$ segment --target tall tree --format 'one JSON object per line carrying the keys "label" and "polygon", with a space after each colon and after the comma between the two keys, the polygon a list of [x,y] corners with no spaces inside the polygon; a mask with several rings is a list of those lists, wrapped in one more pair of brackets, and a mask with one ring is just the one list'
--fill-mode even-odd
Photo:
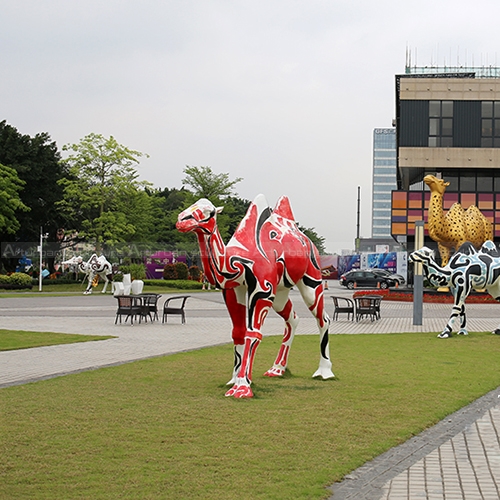
{"label": "tall tree", "polygon": [[15,169],[0,164],[0,231],[12,234],[19,230],[20,226],[17,216],[19,211],[29,211],[29,208],[21,200],[19,194],[25,183],[19,179],[18,175]]}
{"label": "tall tree", "polygon": [[[31,209],[17,214],[17,219],[20,225],[14,236],[8,236],[18,241],[34,242],[38,241],[41,226],[49,233],[49,241],[55,241],[57,231],[61,226],[61,214],[54,203],[62,197],[62,190],[57,181],[66,175],[64,166],[60,164],[60,154],[56,145],[47,133],[40,133],[32,137],[19,133],[17,129],[9,124],[5,120],[0,123],[0,163],[16,170],[18,177],[24,184],[19,196],[23,204]],[[7,236],[4,231],[0,230],[0,239],[5,240]]]}
{"label": "tall tree", "polygon": [[227,197],[234,194],[234,186],[243,179],[239,177],[231,181],[228,173],[215,174],[209,166],[186,166],[184,170],[185,177],[182,180],[182,185],[191,187],[195,196],[209,199],[214,203]]}
{"label": "tall tree", "polygon": [[69,168],[69,177],[59,181],[64,191],[63,199],[58,204],[67,214],[69,223],[79,231],[79,235],[94,242],[98,252],[102,249],[103,244],[113,244],[130,240],[137,232],[148,212],[149,197],[140,194],[150,183],[138,180],[138,174],[135,168],[140,158],[146,155],[138,151],[132,150],[118,143],[114,137],[106,138],[99,134],[91,133],[75,144],[64,145],[63,151],[69,151],[69,156],[62,161]]}

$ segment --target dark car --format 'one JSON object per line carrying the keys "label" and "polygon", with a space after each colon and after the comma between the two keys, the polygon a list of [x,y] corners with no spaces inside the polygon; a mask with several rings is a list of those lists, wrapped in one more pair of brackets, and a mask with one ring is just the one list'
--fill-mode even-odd
{"label": "dark car", "polygon": [[386,289],[390,287],[394,287],[396,285],[396,281],[391,278],[379,275],[372,271],[353,270],[343,274],[340,278],[340,284],[347,287],[348,289],[352,289],[356,287],[377,288]]}
{"label": "dark car", "polygon": [[406,284],[405,283],[405,279],[402,275],[395,273],[393,273],[387,270],[374,268],[375,269],[368,269],[368,271],[371,271],[378,275],[392,279],[400,285]]}

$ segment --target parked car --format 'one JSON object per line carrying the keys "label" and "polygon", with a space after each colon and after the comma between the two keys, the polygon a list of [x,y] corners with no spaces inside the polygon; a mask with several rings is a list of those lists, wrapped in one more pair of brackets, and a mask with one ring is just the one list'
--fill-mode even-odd
{"label": "parked car", "polygon": [[375,288],[380,287],[381,289],[385,289],[396,286],[396,282],[394,279],[379,275],[372,271],[358,270],[352,270],[340,276],[340,284],[350,289],[357,287]]}
{"label": "parked car", "polygon": [[398,283],[400,285],[401,285],[405,284],[405,279],[402,275],[383,269],[374,268],[372,269],[367,269],[367,271],[371,271],[378,275],[386,277],[392,279]]}

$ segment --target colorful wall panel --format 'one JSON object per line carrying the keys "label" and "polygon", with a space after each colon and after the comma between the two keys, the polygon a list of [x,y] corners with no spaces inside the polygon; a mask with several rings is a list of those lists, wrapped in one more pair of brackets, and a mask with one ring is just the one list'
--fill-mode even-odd
{"label": "colorful wall panel", "polygon": [[[430,191],[392,191],[391,228],[392,236],[413,236],[415,233],[415,221],[421,220],[425,221],[424,231],[427,236],[427,209],[429,205],[430,195]],[[446,212],[455,202],[460,202],[465,210],[472,205],[477,205],[485,217],[489,219],[493,224],[495,238],[500,238],[500,194],[494,193],[474,193],[466,192],[460,193],[452,192],[444,194],[443,207]]]}

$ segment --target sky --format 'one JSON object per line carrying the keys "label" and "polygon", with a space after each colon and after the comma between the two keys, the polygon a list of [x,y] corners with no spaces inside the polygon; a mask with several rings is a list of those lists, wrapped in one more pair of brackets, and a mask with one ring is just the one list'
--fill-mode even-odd
{"label": "sky", "polygon": [[360,185],[360,237],[371,237],[372,153],[374,128],[391,127],[395,112],[395,75],[404,73],[407,52],[411,52],[411,63],[419,66],[500,65],[498,26],[500,7],[498,0],[452,1],[289,0],[0,0],[0,117],[23,134],[48,133],[61,149],[91,133],[113,136],[121,144],[150,155],[137,166],[140,177],[160,188],[181,188],[184,166],[208,166],[216,173],[228,173],[231,179],[244,178],[235,186],[238,196],[251,200],[261,192],[272,207],[281,195],[289,196],[297,222],[324,237],[326,249],[331,253],[353,248],[357,230],[357,190]]}

